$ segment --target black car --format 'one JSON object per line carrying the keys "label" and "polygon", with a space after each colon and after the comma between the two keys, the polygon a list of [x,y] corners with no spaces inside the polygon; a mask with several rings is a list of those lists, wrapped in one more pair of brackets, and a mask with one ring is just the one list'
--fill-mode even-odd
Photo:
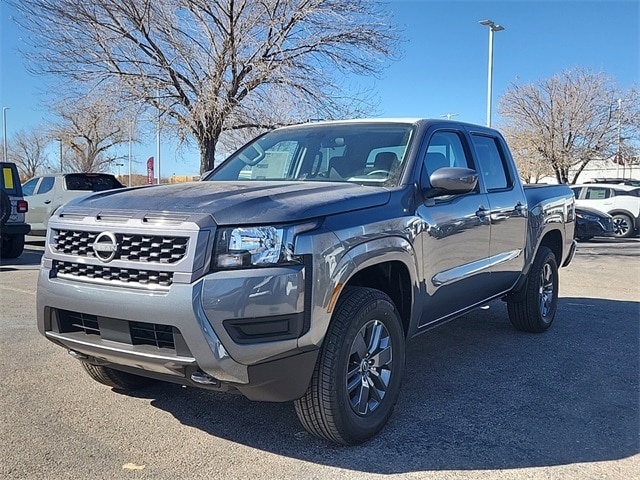
{"label": "black car", "polygon": [[575,238],[581,241],[585,241],[597,236],[612,236],[614,227],[613,224],[613,217],[608,214],[592,208],[584,207],[576,207],[575,210],[576,213]]}

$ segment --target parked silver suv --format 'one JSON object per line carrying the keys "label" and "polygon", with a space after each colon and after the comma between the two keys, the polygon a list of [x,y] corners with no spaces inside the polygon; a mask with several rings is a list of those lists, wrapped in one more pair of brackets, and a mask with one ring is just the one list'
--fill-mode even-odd
{"label": "parked silver suv", "polygon": [[30,227],[25,222],[25,214],[28,209],[28,203],[24,200],[20,181],[17,169],[15,163],[4,162],[0,162],[0,258],[16,258],[20,256],[24,249],[24,245],[25,235],[30,232]]}
{"label": "parked silver suv", "polygon": [[95,192],[114,189],[124,187],[114,175],[102,173],[67,173],[65,174],[52,174],[32,178],[23,185],[24,196],[28,197],[30,207],[26,220],[31,227],[32,235],[45,235],[49,219],[59,207],[71,200]]}

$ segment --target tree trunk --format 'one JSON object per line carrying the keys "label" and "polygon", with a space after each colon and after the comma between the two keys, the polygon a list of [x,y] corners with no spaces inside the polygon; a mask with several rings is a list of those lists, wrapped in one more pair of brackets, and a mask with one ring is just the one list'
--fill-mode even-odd
{"label": "tree trunk", "polygon": [[200,172],[202,174],[208,171],[213,170],[214,166],[216,145],[222,132],[221,129],[217,128],[218,129],[208,130],[198,137],[198,142],[200,150],[200,157],[201,161]]}

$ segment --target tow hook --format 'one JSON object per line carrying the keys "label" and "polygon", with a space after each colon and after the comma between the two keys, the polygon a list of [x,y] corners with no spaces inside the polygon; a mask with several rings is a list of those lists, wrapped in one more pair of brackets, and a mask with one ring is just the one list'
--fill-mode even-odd
{"label": "tow hook", "polygon": [[70,349],[68,351],[69,355],[78,360],[87,360],[88,358],[88,356]]}
{"label": "tow hook", "polygon": [[201,371],[197,371],[192,373],[190,377],[193,382],[204,385],[220,386],[220,381],[209,375]]}

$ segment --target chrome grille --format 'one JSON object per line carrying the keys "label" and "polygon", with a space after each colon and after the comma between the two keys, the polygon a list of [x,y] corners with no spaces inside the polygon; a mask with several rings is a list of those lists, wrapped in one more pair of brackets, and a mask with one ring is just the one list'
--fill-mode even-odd
{"label": "chrome grille", "polygon": [[[139,262],[169,264],[174,264],[186,256],[189,237],[164,236],[133,234],[115,233],[118,246],[114,259]],[[57,253],[82,257],[96,257],[92,246],[100,232],[95,232],[64,230],[55,230],[52,249]]]}
{"label": "chrome grille", "polygon": [[128,284],[137,284],[145,286],[162,286],[167,287],[171,285],[173,281],[173,273],[151,270],[136,269],[74,263],[73,262],[53,261],[53,269],[60,275],[67,275],[75,277],[92,279],[109,282],[113,281],[122,282]]}

